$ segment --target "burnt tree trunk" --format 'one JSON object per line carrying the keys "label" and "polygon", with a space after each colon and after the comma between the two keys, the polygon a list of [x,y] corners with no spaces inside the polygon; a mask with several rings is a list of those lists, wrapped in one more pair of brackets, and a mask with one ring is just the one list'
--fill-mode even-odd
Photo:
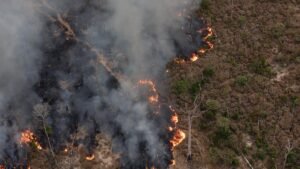
{"label": "burnt tree trunk", "polygon": [[188,161],[192,160],[192,152],[191,148],[192,136],[192,115],[191,111],[189,111],[188,118],[188,150],[187,159]]}
{"label": "burnt tree trunk", "polygon": [[[193,109],[188,111],[188,147],[187,160],[190,161],[192,160],[192,128],[193,118],[196,117],[195,115],[200,105],[200,103],[197,103],[201,94],[200,92],[195,98],[193,104]],[[201,103],[201,100],[200,101]]]}

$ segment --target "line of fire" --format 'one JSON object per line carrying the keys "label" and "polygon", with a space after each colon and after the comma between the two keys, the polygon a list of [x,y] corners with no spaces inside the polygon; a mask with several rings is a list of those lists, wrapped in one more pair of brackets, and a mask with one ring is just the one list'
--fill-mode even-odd
{"label": "line of fire", "polygon": [[[184,131],[177,126],[180,120],[175,108],[169,104],[161,93],[157,77],[147,75],[139,79],[129,77],[130,73],[126,72],[119,62],[125,62],[129,59],[122,55],[121,59],[115,60],[115,43],[104,44],[105,48],[101,49],[95,44],[82,37],[86,34],[85,29],[87,23],[95,21],[91,20],[83,22],[80,18],[80,14],[84,11],[85,7],[61,13],[45,1],[38,6],[43,19],[47,20],[43,34],[49,38],[41,44],[42,52],[45,58],[42,64],[40,72],[40,79],[34,86],[35,93],[42,100],[40,104],[32,108],[36,121],[31,127],[20,130],[16,137],[8,138],[12,143],[9,151],[0,157],[0,169],[30,169],[30,155],[31,151],[47,152],[55,159],[55,154],[63,153],[67,154],[74,149],[82,149],[83,159],[88,162],[92,162],[99,158],[95,148],[97,146],[96,137],[100,132],[108,135],[112,142],[112,151],[119,156],[120,168],[125,169],[167,169],[176,164],[173,153],[178,145],[182,143],[186,137]],[[174,62],[178,64],[183,64],[195,62],[214,47],[211,41],[213,34],[212,28],[196,15],[192,14],[185,8],[173,14],[184,21],[169,31],[176,54],[169,62]],[[100,8],[98,15],[102,15],[103,21],[110,12]],[[106,38],[111,39],[115,38],[103,30],[97,30],[107,37],[103,37],[104,42]],[[118,106],[111,106],[110,102],[114,96],[121,101],[113,104]],[[104,123],[100,123],[94,118],[107,119]],[[149,128],[142,129],[145,122]],[[124,130],[127,126],[133,131]],[[122,53],[124,46],[117,52]],[[128,116],[132,121],[126,122]],[[57,165],[53,159],[53,166]],[[151,145],[156,142],[160,145]],[[93,106],[95,101],[98,106]],[[99,76],[96,72],[101,72]],[[47,13],[43,11],[52,11]],[[118,93],[115,91],[123,91]]]}

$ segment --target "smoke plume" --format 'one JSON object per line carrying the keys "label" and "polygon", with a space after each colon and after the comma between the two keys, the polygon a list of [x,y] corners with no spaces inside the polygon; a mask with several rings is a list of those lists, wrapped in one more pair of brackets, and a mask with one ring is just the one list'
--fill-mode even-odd
{"label": "smoke plume", "polygon": [[[30,127],[30,118],[31,108],[38,100],[37,95],[33,92],[32,87],[39,79],[39,69],[41,61],[41,52],[39,49],[39,44],[41,40],[41,23],[40,19],[36,14],[33,8],[34,4],[32,2],[19,0],[4,0],[0,2],[0,74],[0,154],[0,159],[3,159],[7,155],[14,153],[14,149],[19,145],[14,144],[18,136],[18,129],[26,127]],[[19,154],[14,154],[13,157],[18,158]]]}
{"label": "smoke plume", "polygon": [[[165,70],[165,65],[177,55],[187,55],[197,49],[199,45],[190,43],[182,29],[187,24],[186,17],[178,17],[178,13],[188,9],[191,4],[190,0],[79,0],[75,2],[71,0],[52,0],[48,2],[41,0],[1,0],[0,6],[0,113],[0,162],[8,168],[20,163],[25,157],[26,151],[18,141],[21,131],[28,129],[32,130],[38,135],[38,139],[44,147],[50,147],[56,152],[60,151],[71,139],[71,135],[75,133],[81,133],[81,137],[76,140],[75,144],[84,146],[87,154],[93,153],[93,147],[95,143],[95,135],[100,132],[104,132],[112,138],[114,151],[121,154],[121,167],[135,169],[152,167],[164,169],[168,167],[173,159],[169,141],[172,134],[167,130],[172,112],[164,101],[160,100],[160,106],[152,106],[147,97],[149,88],[145,86],[139,86],[138,81],[145,79],[160,81]],[[45,127],[49,132],[45,134]],[[187,50],[178,52],[179,49]]]}

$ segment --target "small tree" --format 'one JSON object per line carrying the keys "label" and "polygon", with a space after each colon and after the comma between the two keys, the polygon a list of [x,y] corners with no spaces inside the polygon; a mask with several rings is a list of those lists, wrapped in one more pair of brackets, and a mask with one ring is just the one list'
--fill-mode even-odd
{"label": "small tree", "polygon": [[290,139],[287,140],[286,151],[284,156],[283,169],[287,168],[286,167],[286,165],[288,158],[289,154],[290,155],[294,148],[293,143],[291,143]]}
{"label": "small tree", "polygon": [[[49,113],[49,105],[48,103],[44,103],[42,104],[38,104],[33,107],[33,111],[34,117],[42,123],[44,133],[45,133],[47,140],[47,144],[48,142],[49,149],[53,158],[55,159],[55,153],[54,153],[52,145],[50,141],[49,133],[48,129],[46,125],[46,118],[48,117]],[[55,162],[56,164],[56,161]]]}
{"label": "small tree", "polygon": [[195,98],[193,102],[193,108],[190,110],[188,110],[188,152],[187,156],[188,160],[191,160],[192,158],[192,128],[193,118],[200,117],[199,115],[197,116],[196,114],[199,109],[199,108],[201,101],[201,96],[200,98],[201,93],[199,93]]}

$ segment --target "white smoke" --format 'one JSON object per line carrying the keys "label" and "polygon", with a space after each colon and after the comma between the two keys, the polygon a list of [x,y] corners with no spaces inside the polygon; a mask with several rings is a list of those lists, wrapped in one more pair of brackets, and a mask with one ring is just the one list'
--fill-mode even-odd
{"label": "white smoke", "polygon": [[2,155],[4,150],[8,148],[7,144],[14,141],[14,137],[7,137],[13,133],[18,134],[17,130],[27,125],[27,120],[31,117],[27,114],[30,113],[30,108],[36,98],[32,90],[33,83],[36,83],[39,78],[38,72],[40,60],[42,57],[38,46],[42,37],[41,32],[41,23],[37,14],[34,8],[34,4],[30,1],[16,0],[1,0],[0,5],[0,129],[1,127],[0,138],[0,155]]}
{"label": "white smoke", "polygon": [[[32,112],[33,107],[38,101],[37,94],[41,97],[52,97],[57,99],[50,104],[52,116],[47,117],[46,124],[53,127],[54,134],[51,138],[52,142],[65,142],[72,131],[70,126],[74,126],[72,119],[76,118],[79,122],[78,127],[85,126],[88,132],[99,130],[112,136],[116,149],[127,156],[125,162],[134,163],[140,158],[140,151],[139,144],[146,144],[146,152],[151,161],[159,161],[161,156],[168,155],[166,144],[160,139],[162,132],[158,125],[158,122],[149,117],[150,111],[147,100],[139,100],[141,95],[136,88],[137,80],[147,78],[155,80],[161,78],[166,65],[176,54],[173,40],[182,38],[170,33],[179,30],[184,18],[176,15],[193,0],[89,0],[80,0],[75,2],[71,0],[49,0],[48,5],[40,10],[41,1],[25,0],[1,0],[0,6],[0,131],[0,155],[6,149],[8,137],[11,133],[37,124],[34,120]],[[82,44],[72,44],[64,37],[50,37],[60,31],[65,31],[55,23],[51,23],[49,27],[44,26],[50,22],[48,16],[57,17],[58,13],[68,19],[78,38],[91,44],[105,55],[111,61],[116,62],[117,68],[112,70],[119,72],[123,75],[118,87],[114,87],[110,84],[111,76],[100,64],[95,64],[96,60],[95,54],[84,51]],[[45,66],[49,66],[48,74],[56,83],[67,82],[66,88],[51,87],[44,89],[47,96],[42,96],[33,89],[43,77],[39,77],[42,71],[47,70]],[[50,56],[42,52],[41,48],[56,52]],[[122,135],[121,139],[115,136],[119,131]],[[11,117],[13,125],[7,124]],[[8,126],[16,126],[13,131]],[[50,60],[53,65],[46,65]],[[60,47],[60,43],[68,45]],[[61,143],[53,146],[59,147]],[[160,167],[168,165],[163,163]]]}

